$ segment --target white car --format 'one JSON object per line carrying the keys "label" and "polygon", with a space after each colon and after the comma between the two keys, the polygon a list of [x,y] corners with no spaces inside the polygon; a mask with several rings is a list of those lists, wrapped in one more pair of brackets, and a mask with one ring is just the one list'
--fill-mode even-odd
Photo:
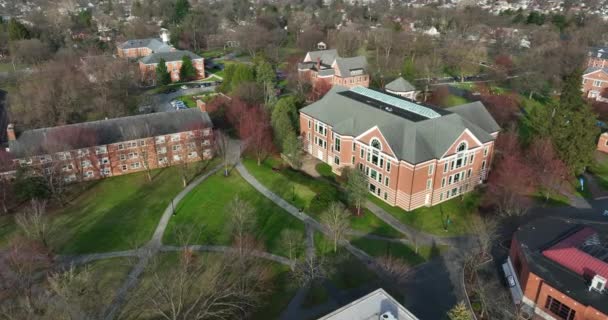
{"label": "white car", "polygon": [[188,86],[184,85],[183,85],[179,88],[183,90],[188,89]]}

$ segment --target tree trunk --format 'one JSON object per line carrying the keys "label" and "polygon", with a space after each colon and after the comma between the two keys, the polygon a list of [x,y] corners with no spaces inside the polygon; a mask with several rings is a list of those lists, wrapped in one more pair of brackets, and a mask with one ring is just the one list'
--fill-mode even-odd
{"label": "tree trunk", "polygon": [[183,187],[185,188],[187,185],[187,179],[185,175],[182,175],[182,179]]}
{"label": "tree trunk", "polygon": [[334,253],[337,252],[337,244],[338,240],[336,236],[334,239]]}
{"label": "tree trunk", "polygon": [[151,172],[149,168],[146,170],[146,174],[148,182],[151,182],[152,180]]}

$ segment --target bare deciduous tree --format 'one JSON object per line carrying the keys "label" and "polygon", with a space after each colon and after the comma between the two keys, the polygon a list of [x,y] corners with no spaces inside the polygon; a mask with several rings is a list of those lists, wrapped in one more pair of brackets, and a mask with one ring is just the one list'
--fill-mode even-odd
{"label": "bare deciduous tree", "polygon": [[320,219],[322,224],[328,229],[331,238],[333,242],[334,252],[337,252],[337,247],[339,242],[345,238],[345,234],[349,227],[349,219],[350,215],[349,213],[342,204],[338,202],[335,202],[330,204],[329,208],[322,214]]}
{"label": "bare deciduous tree", "polygon": [[228,177],[229,160],[230,162],[229,155],[229,139],[227,135],[221,130],[217,130],[214,137],[215,139],[215,149],[216,153],[222,160],[224,168],[224,176]]}
{"label": "bare deciduous tree", "polygon": [[386,275],[397,283],[400,283],[407,279],[410,266],[403,260],[393,256],[389,254],[376,259],[376,262],[380,268],[384,271]]}
{"label": "bare deciduous tree", "polygon": [[255,225],[255,210],[248,202],[241,199],[238,194],[232,201],[227,204],[226,211],[230,218],[229,228],[237,243],[241,255],[243,251],[243,242],[245,241],[245,237],[248,232],[252,230]]}
{"label": "bare deciduous tree", "polygon": [[472,233],[476,235],[479,245],[479,254],[483,257],[487,257],[490,253],[492,246],[497,238],[497,234],[498,224],[497,220],[487,217],[483,218],[481,217],[473,220],[471,225]]}
{"label": "bare deciduous tree", "polygon": [[27,237],[32,240],[39,241],[46,247],[48,248],[49,242],[49,237],[51,230],[51,225],[46,215],[46,211],[47,201],[45,200],[32,199],[30,205],[30,211],[18,214],[15,219],[17,224],[25,235]]}
{"label": "bare deciduous tree", "polygon": [[291,229],[285,229],[281,231],[280,238],[280,242],[283,246],[287,252],[290,260],[294,260],[297,256],[304,246],[304,237],[302,233],[297,230]]}
{"label": "bare deciduous tree", "polygon": [[313,282],[319,280],[324,279],[328,274],[326,263],[323,257],[318,257],[315,255],[309,255],[299,261],[294,267],[293,271],[293,275],[295,279],[302,287],[310,285]]}

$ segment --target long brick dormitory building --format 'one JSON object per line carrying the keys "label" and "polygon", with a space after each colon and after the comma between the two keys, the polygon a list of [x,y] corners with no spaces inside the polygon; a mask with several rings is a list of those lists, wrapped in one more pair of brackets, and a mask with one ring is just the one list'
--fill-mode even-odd
{"label": "long brick dormitory building", "polygon": [[355,167],[365,172],[369,178],[369,191],[389,204],[408,210],[434,205],[471,190],[486,179],[492,160],[495,140],[498,135],[500,128],[480,101],[444,109],[423,105],[399,96],[362,87],[347,88],[335,87],[320,100],[300,110],[300,126],[306,152],[332,166],[334,172],[339,173],[343,167]]}
{"label": "long brick dormitory building", "polygon": [[9,153],[14,158],[15,166],[38,168],[41,175],[59,177],[66,182],[89,180],[121,175],[188,162],[211,158],[213,154],[213,138],[212,123],[207,113],[197,108],[193,109],[133,116],[54,127],[29,130],[18,133],[12,124],[8,125]]}

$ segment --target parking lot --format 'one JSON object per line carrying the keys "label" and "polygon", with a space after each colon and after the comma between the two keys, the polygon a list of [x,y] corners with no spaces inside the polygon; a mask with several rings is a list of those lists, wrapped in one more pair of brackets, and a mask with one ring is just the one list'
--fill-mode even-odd
{"label": "parking lot", "polygon": [[[151,96],[152,110],[155,112],[162,112],[175,111],[178,104],[173,101],[178,101],[183,104],[183,102],[175,99],[182,96],[192,95],[215,91],[215,85],[198,85],[198,87],[187,87],[186,89],[178,88],[171,89],[166,93],[161,93]],[[185,103],[183,106],[186,108]]]}

